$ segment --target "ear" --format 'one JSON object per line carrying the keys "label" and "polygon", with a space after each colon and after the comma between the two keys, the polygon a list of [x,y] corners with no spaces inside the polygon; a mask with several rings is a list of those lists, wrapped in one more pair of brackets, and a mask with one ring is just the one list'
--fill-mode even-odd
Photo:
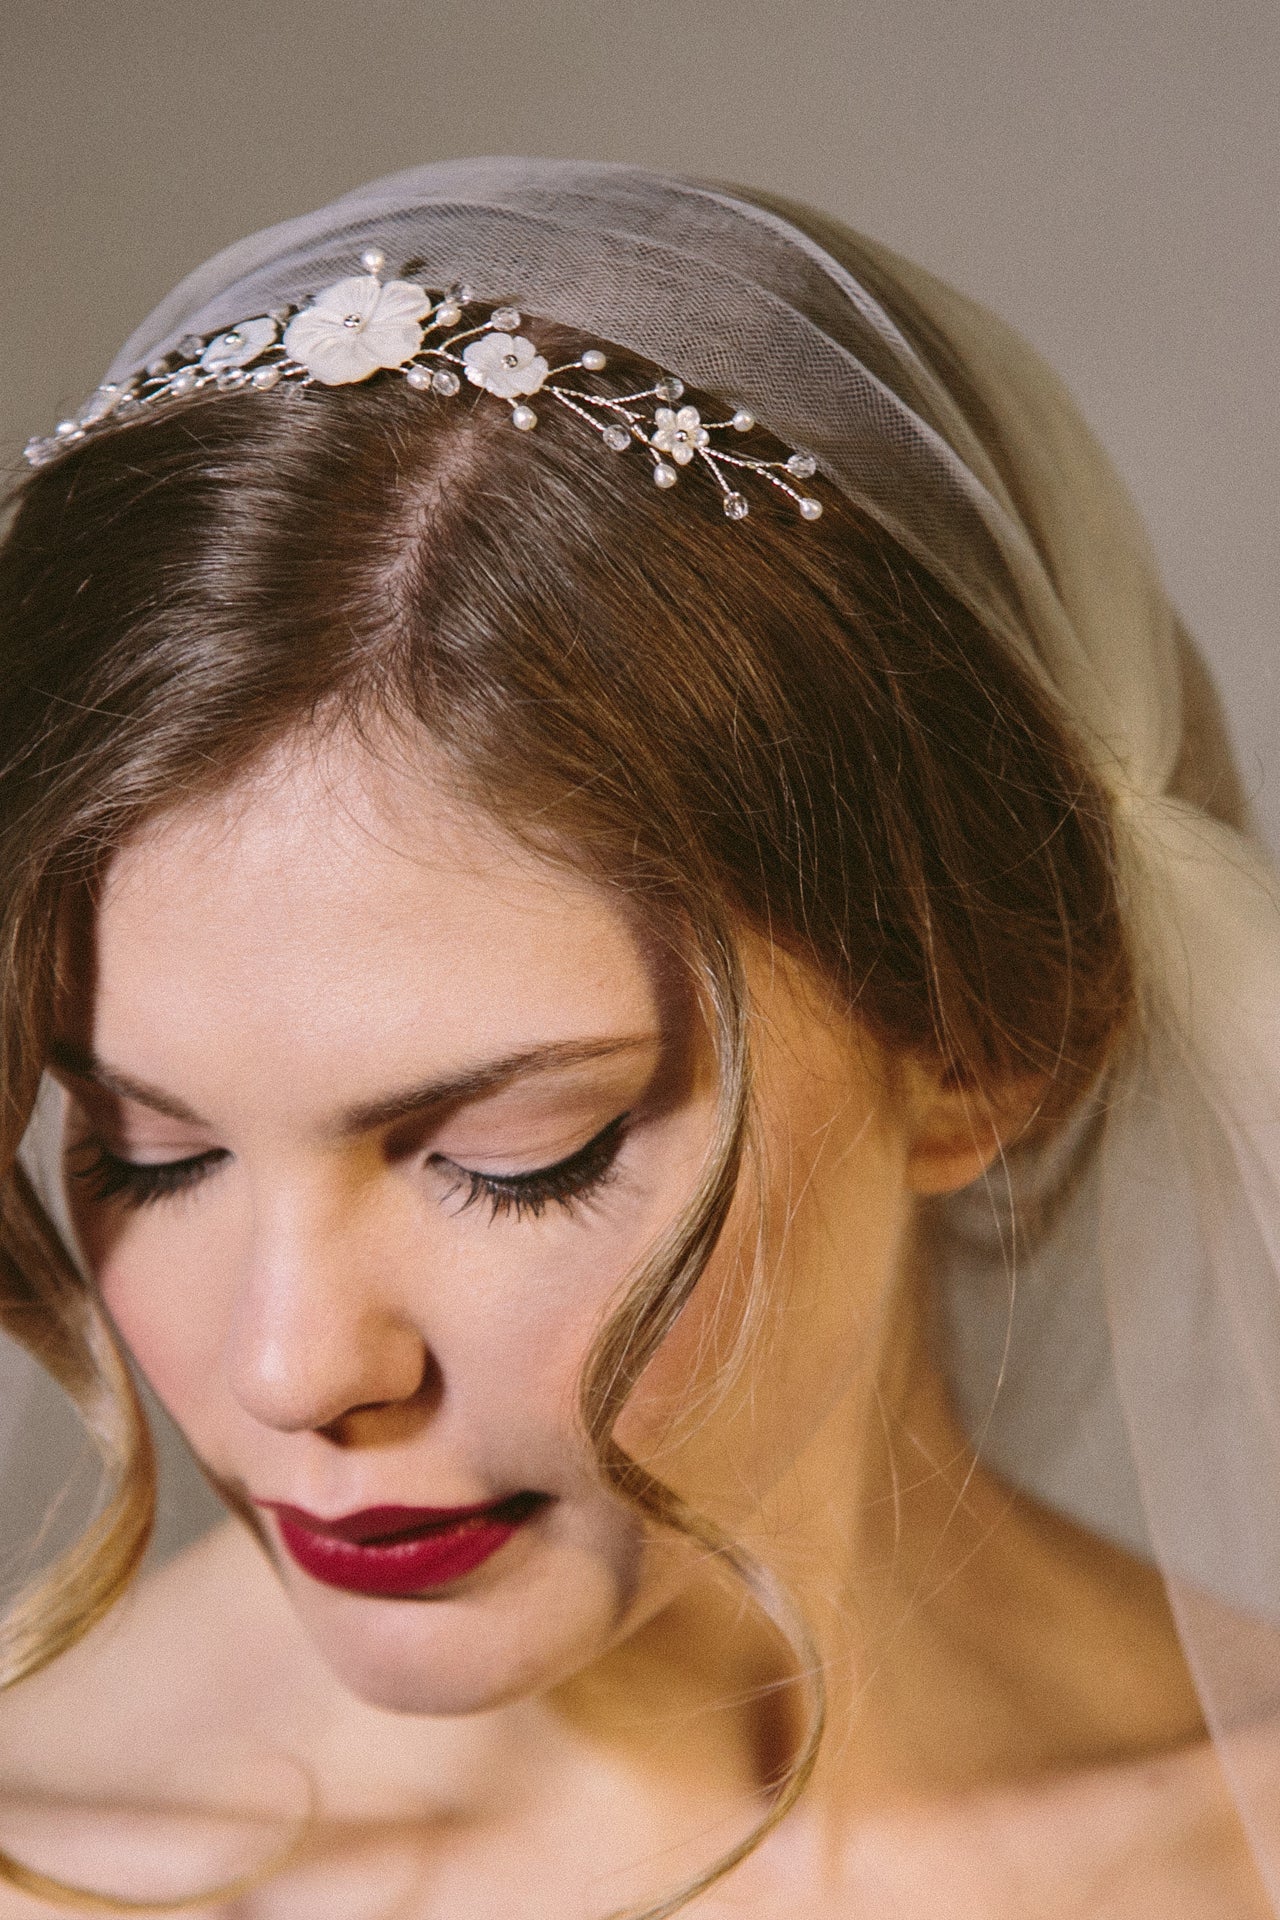
{"label": "ear", "polygon": [[1045,1087],[1040,1078],[1020,1080],[996,1090],[968,1085],[959,1086],[937,1069],[913,1064],[910,1070],[910,1120],[906,1176],[909,1189],[921,1197],[954,1192],[976,1180],[996,1158],[1003,1147],[1019,1135],[1035,1113]]}

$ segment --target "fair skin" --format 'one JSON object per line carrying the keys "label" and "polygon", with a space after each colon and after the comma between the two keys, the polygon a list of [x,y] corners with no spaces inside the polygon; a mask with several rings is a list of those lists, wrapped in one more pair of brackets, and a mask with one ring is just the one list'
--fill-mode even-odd
{"label": "fair skin", "polygon": [[[679,1886],[761,1817],[764,1782],[795,1737],[799,1704],[781,1644],[697,1548],[645,1523],[602,1483],[575,1421],[575,1390],[596,1326],[694,1185],[715,1128],[716,1076],[697,1010],[617,898],[520,848],[421,771],[339,739],[291,743],[233,793],[154,822],[109,869],[60,1039],[58,1072],[69,1092],[68,1173],[78,1231],[97,1285],[131,1353],[240,1517],[143,1584],[101,1630],[10,1699],[0,1723],[0,1844],[80,1884],[174,1900],[270,1859],[309,1804],[312,1824],[297,1857],[248,1898],[214,1909],[234,1920],[588,1919]],[[693,1301],[626,1407],[616,1438],[780,1578],[810,1621],[829,1675],[833,1734],[802,1808],[697,1912],[888,1916],[1251,1913],[1255,1891],[1209,1750],[1143,1760],[1196,1741],[1198,1710],[1153,1576],[1013,1496],[974,1467],[929,1354],[912,1248],[919,1197],[967,1183],[999,1147],[991,1117],[917,1067],[886,1062],[800,968],[748,940],[760,1149]],[[312,1579],[283,1552],[270,1500],[330,1517],[381,1504],[461,1505],[537,1494],[534,1516],[478,1571],[417,1601],[347,1592]],[[715,1357],[732,1337],[762,1221],[767,1298],[744,1369],[717,1395]],[[513,1183],[571,1160],[583,1190],[516,1206]],[[136,1166],[194,1164],[186,1187],[139,1203]],[[41,1901],[0,1893],[0,1916],[48,1913]]]}

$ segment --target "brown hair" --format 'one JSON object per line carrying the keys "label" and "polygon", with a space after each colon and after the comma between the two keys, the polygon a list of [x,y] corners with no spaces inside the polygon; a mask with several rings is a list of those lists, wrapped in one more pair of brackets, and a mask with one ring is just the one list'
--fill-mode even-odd
{"label": "brown hair", "polygon": [[[467,795],[525,840],[584,869],[681,933],[716,1032],[723,1084],[722,1127],[698,1191],[600,1336],[582,1381],[581,1412],[606,1474],[651,1514],[734,1552],[611,1443],[616,1413],[695,1284],[733,1196],[748,1107],[749,1062],[737,940],[755,928],[811,966],[887,1050],[921,1057],[980,1094],[1029,1077],[1043,1083],[1042,1117],[1064,1114],[1096,1075],[1129,1015],[1133,994],[1105,801],[1068,727],[966,607],[870,520],[834,495],[813,526],[766,501],[729,526],[709,485],[665,495],[552,408],[532,435],[513,433],[501,409],[424,398],[390,378],[347,389],[223,395],[165,407],[86,442],[25,482],[0,559],[0,874],[2,878],[3,1322],[65,1385],[101,1442],[114,1490],[91,1534],[10,1616],[0,1648],[7,1683],[39,1668],[99,1618],[132,1577],[146,1544],[153,1494],[145,1425],[110,1334],[15,1162],[51,1037],[57,904],[149,818],[230,783],[293,728],[392,721],[406,738],[427,735]],[[816,1751],[817,1714],[808,1744],[777,1793],[766,1827],[794,1801]],[[538,344],[568,359],[577,341],[545,325]],[[786,1604],[744,1566],[776,1620]],[[695,1887],[649,1910],[669,1914]]]}

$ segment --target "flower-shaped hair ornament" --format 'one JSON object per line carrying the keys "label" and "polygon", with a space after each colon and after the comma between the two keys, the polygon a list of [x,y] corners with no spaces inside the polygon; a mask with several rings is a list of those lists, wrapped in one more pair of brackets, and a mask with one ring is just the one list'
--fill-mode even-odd
{"label": "flower-shaped hair ornament", "polygon": [[436,295],[415,281],[383,278],[384,255],[374,246],[360,255],[361,272],[322,289],[301,309],[291,306],[239,322],[212,337],[188,338],[127,381],[105,384],[50,436],[29,441],[25,458],[40,467],[83,438],[166,402],[207,392],[267,392],[292,386],[357,384],[385,371],[398,372],[412,391],[439,400],[453,399],[467,382],[507,403],[512,424],[524,433],[539,425],[528,396],[544,394],[594,432],[613,455],[644,453],[654,485],[667,491],[694,462],[713,477],[729,520],[745,519],[751,504],[734,482],[738,473],[760,476],[791,499],[805,520],[817,520],[823,503],[798,491],[792,482],[811,479],[817,464],[808,453],[794,452],[781,459],[732,451],[715,436],[749,434],[757,424],[751,411],[738,404],[724,420],[704,420],[696,407],[680,404],[685,390],[679,376],[654,370],[653,383],[636,392],[603,392],[565,375],[597,375],[607,367],[606,353],[592,345],[567,365],[552,367],[521,328],[522,314],[512,306],[497,306],[479,319],[467,316],[477,299],[471,288],[457,284]]}
{"label": "flower-shaped hair ornament", "polygon": [[655,430],[650,438],[650,444],[661,452],[666,453],[680,466],[688,465],[699,451],[708,446],[710,437],[708,429],[702,425],[698,410],[690,406],[683,406],[676,411],[668,407],[657,408],[655,415]]}
{"label": "flower-shaped hair ornament", "polygon": [[215,374],[229,368],[240,368],[257,359],[278,338],[279,324],[268,316],[245,322],[215,337],[201,353],[199,363],[202,368]]}
{"label": "flower-shaped hair ornament", "polygon": [[433,304],[421,286],[402,280],[383,282],[374,273],[345,279],[322,291],[288,323],[282,342],[286,356],[303,366],[318,383],[331,386],[362,382],[380,369],[401,367],[419,351],[423,336],[422,322]]}
{"label": "flower-shaped hair ornament", "polygon": [[538,353],[533,342],[523,335],[514,336],[505,332],[492,332],[472,341],[464,350],[462,358],[466,368],[466,377],[471,383],[507,400],[529,395],[542,389],[551,372],[548,361]]}

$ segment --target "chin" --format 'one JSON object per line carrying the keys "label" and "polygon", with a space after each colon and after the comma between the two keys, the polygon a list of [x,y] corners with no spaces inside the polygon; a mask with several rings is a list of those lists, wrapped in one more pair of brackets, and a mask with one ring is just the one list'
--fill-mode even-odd
{"label": "chin", "polygon": [[548,1691],[587,1667],[619,1639],[626,1606],[619,1584],[605,1564],[589,1563],[527,1572],[525,1577],[466,1583],[421,1599],[385,1599],[328,1588],[291,1569],[285,1577],[286,1590],[313,1645],[338,1682],[363,1703],[396,1714],[460,1717],[485,1712]]}

